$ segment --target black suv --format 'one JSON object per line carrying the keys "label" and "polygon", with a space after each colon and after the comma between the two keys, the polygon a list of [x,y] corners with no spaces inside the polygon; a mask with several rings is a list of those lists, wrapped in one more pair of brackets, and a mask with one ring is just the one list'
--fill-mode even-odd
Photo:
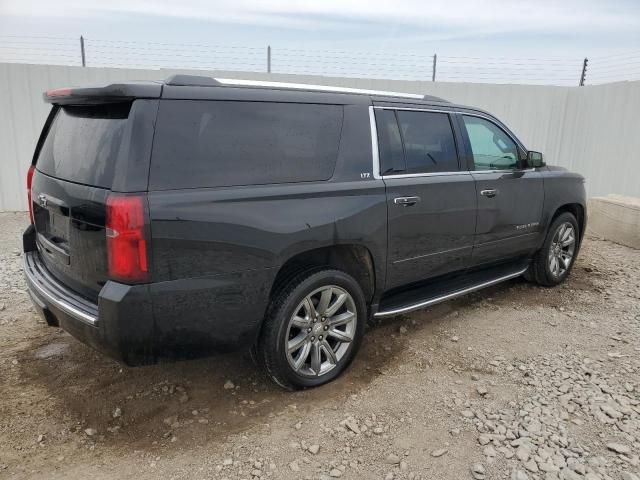
{"label": "black suv", "polygon": [[509,129],[489,113],[428,96],[305,85],[244,81],[177,75],[164,82],[128,83],[47,91],[43,98],[53,106],[37,146],[27,179],[31,224],[24,234],[24,268],[31,296],[49,324],[60,326],[80,340],[128,364],[141,364],[171,355],[249,347],[274,381],[288,389],[315,386],[336,378],[358,351],[368,319],[402,314],[522,275],[547,287],[565,280],[578,253],[586,222],[584,178],[563,169],[545,166],[540,153],[528,151]]}

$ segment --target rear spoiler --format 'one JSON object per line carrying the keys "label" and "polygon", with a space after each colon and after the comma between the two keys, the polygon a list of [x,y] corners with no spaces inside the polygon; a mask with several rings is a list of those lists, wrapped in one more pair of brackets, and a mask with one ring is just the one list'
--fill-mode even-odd
{"label": "rear spoiler", "polygon": [[48,103],[65,105],[80,104],[89,104],[118,102],[136,99],[137,98],[160,98],[162,91],[162,84],[158,82],[142,82],[138,83],[130,82],[125,83],[111,84],[102,86],[63,88],[48,90],[43,95],[44,101]]}

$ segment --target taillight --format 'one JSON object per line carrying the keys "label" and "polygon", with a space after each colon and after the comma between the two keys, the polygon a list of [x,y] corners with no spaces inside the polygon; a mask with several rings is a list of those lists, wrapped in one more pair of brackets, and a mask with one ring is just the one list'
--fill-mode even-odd
{"label": "taillight", "polygon": [[31,165],[27,173],[27,189],[28,201],[29,213],[31,224],[34,224],[33,206],[32,201],[32,182],[35,169],[35,165]]}
{"label": "taillight", "polygon": [[148,277],[147,250],[147,244],[145,236],[145,212],[143,198],[138,196],[116,196],[112,195],[107,198],[106,211],[106,230],[109,274],[112,279],[126,281],[145,281]]}
{"label": "taillight", "polygon": [[46,96],[51,97],[63,97],[70,96],[71,94],[71,89],[69,88],[60,88],[58,89],[53,89],[49,90],[46,92]]}

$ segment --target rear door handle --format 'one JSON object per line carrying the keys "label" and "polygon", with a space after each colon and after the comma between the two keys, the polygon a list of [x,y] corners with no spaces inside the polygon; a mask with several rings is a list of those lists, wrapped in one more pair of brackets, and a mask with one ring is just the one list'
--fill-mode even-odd
{"label": "rear door handle", "polygon": [[498,192],[496,189],[485,189],[480,192],[481,195],[491,198],[496,196]]}
{"label": "rear door handle", "polygon": [[409,197],[398,197],[394,198],[394,204],[399,205],[407,207],[408,206],[412,206],[419,202],[420,202],[421,198],[417,196],[413,196]]}

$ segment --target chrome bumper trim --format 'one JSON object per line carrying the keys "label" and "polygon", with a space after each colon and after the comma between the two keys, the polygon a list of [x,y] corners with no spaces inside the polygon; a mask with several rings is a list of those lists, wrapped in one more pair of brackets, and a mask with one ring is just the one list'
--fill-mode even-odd
{"label": "chrome bumper trim", "polygon": [[[82,301],[73,298],[69,289],[60,283],[39,265],[36,258],[38,252],[26,252],[24,255],[24,272],[28,282],[28,286],[54,306],[76,319],[92,326],[96,326],[98,322],[97,305]],[[79,305],[74,305],[74,303],[81,304],[83,308]],[[70,294],[65,295],[66,291]]]}

